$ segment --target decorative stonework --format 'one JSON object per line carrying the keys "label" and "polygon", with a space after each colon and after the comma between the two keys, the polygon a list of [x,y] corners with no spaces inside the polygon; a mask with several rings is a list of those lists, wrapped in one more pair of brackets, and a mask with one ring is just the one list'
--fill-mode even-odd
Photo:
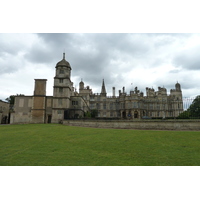
{"label": "decorative stonework", "polygon": [[[146,97],[136,86],[129,94],[125,91],[125,87],[122,87],[117,96],[114,86],[112,96],[107,96],[105,83],[103,79],[102,83],[101,92],[98,94],[93,93],[90,86],[84,86],[84,82],[82,80],[79,84],[79,92],[73,87],[73,83],[71,80],[71,71],[72,69],[69,62],[65,60],[65,52],[63,55],[63,59],[56,64],[53,91],[53,96],[46,96],[46,79],[35,79],[35,87],[33,96],[25,96],[15,97],[16,99],[14,108],[15,112],[12,114],[11,123],[61,123],[63,120],[73,118],[82,118],[93,111],[97,111],[97,117],[100,118],[121,119],[136,120],[144,118],[173,118],[178,116],[183,110],[183,104],[181,86],[178,82],[175,85],[175,89],[171,89],[169,96],[165,87],[158,87],[158,92],[153,88],[146,87]],[[22,115],[18,113],[24,113]]]}

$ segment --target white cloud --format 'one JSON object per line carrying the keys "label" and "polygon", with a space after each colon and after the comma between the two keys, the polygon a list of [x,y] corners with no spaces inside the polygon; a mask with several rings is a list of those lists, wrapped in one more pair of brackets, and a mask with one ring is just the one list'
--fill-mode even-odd
{"label": "white cloud", "polygon": [[177,81],[182,85],[183,96],[199,95],[198,83],[199,77],[198,73],[200,60],[199,58],[200,40],[200,34],[0,34],[0,43],[2,47],[0,51],[0,99],[4,99],[10,95],[21,93],[27,95],[32,95],[34,88],[34,78],[41,78],[48,79],[47,86],[47,95],[52,95],[53,91],[53,80],[55,73],[55,64],[62,59],[62,54],[65,49],[66,54],[66,58],[72,66],[72,80],[77,89],[82,78],[86,85],[89,85],[95,93],[99,93],[101,90],[102,79],[104,78],[108,95],[112,95],[112,87],[116,87],[116,91],[120,90],[124,85],[128,93],[132,87],[138,87],[138,89],[144,92],[146,87],[154,87],[155,90],[159,86],[165,86],[168,91],[173,88]]}

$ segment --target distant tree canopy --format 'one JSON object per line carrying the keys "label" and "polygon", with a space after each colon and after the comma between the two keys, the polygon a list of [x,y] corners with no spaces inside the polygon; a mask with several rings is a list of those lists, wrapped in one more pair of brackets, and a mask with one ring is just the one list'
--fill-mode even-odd
{"label": "distant tree canopy", "polygon": [[93,118],[97,117],[98,113],[98,110],[94,109],[91,110],[86,112],[85,115],[86,118]]}
{"label": "distant tree canopy", "polygon": [[93,118],[97,117],[98,113],[98,110],[94,109],[92,110],[91,111],[91,117]]}
{"label": "distant tree canopy", "polygon": [[189,108],[178,116],[179,119],[185,119],[196,118],[200,118],[200,95],[198,95],[193,101]]}
{"label": "distant tree canopy", "polygon": [[200,95],[196,97],[192,103],[189,108],[190,114],[194,117],[200,117]]}
{"label": "distant tree canopy", "polygon": [[13,105],[14,103],[15,96],[13,95],[10,96],[5,99],[8,103],[9,103]]}

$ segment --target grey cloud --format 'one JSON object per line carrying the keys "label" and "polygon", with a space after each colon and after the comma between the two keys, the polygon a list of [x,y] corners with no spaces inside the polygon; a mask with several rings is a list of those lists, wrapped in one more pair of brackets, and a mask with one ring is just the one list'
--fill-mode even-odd
{"label": "grey cloud", "polygon": [[117,57],[122,56],[127,53],[128,54],[132,54],[133,57],[140,53],[143,54],[150,49],[150,44],[147,43],[148,39],[144,40],[141,35],[135,34],[39,34],[39,37],[42,38],[49,47],[56,46],[58,50],[62,49],[63,51],[65,48],[66,54],[70,55],[71,50],[73,53],[78,52],[85,54],[85,56],[89,57],[93,56],[93,53],[104,54],[104,58],[113,58],[117,59]]}
{"label": "grey cloud", "polygon": [[[141,57],[148,51],[150,47],[146,44],[141,41],[141,37],[139,41],[139,36],[137,36],[137,39],[134,39],[133,35],[127,34],[87,34],[83,36],[81,41],[83,41],[82,48],[76,48],[76,45],[74,45],[73,54],[71,53],[70,57],[71,61],[68,61],[72,64],[72,70],[75,65],[73,73],[76,75],[80,75],[83,78],[94,80],[94,82],[98,79],[99,82],[103,78],[107,79],[107,85],[111,84],[116,81],[111,75],[114,71],[115,75],[123,73],[123,69],[125,73],[129,66],[123,67],[122,71],[117,69],[119,69],[119,65],[111,63],[114,61],[116,64],[118,61],[125,62],[130,61],[135,58],[140,54]],[[133,37],[132,42],[130,42],[129,37]],[[118,82],[122,80],[121,78]]]}
{"label": "grey cloud", "polygon": [[173,69],[175,70],[170,70],[169,73],[176,74],[181,72],[181,69]]}
{"label": "grey cloud", "polygon": [[0,49],[0,56],[3,57],[7,54],[14,55],[16,55],[18,52],[19,51],[14,48],[10,46],[6,46],[6,45],[0,43],[1,48]]}
{"label": "grey cloud", "polygon": [[[34,63],[44,63],[48,64],[48,63],[52,62],[52,57],[49,51],[45,48],[42,49],[36,46],[32,48],[32,50],[31,48],[29,52],[25,54],[24,58],[28,61]],[[54,58],[53,59],[54,61]]]}
{"label": "grey cloud", "polygon": [[17,71],[18,70],[15,66],[8,64],[3,64],[0,62],[1,67],[0,70],[0,75],[2,75],[8,73],[13,73]]}
{"label": "grey cloud", "polygon": [[[8,55],[8,54],[13,56],[18,54],[21,50],[22,52],[24,48],[24,45],[19,43],[19,41],[14,42],[10,41],[9,42],[9,38],[4,38],[4,35],[6,34],[0,34],[0,56],[3,57],[7,55]],[[10,33],[9,35],[11,35]]]}
{"label": "grey cloud", "polygon": [[[128,85],[129,88],[131,83],[127,83],[126,74],[133,69],[141,67],[144,68],[144,74],[146,68],[151,68],[165,66],[162,64],[171,64],[171,59],[176,47],[189,37],[192,35],[188,34],[115,34],[108,33],[104,34],[82,34],[60,33],[35,34],[37,38],[36,42],[32,44],[29,48],[18,48],[18,50],[13,52],[9,46],[5,45],[6,50],[4,52],[16,53],[23,49],[26,53],[23,58],[28,62],[36,64],[45,64],[50,68],[54,68],[57,62],[61,60],[63,51],[66,53],[66,59],[72,66],[72,82],[73,80],[73,76],[81,78],[92,87],[100,88],[104,77],[107,90],[109,90],[114,86],[119,89],[124,86]],[[163,81],[168,81],[170,75],[178,73],[181,68],[187,68],[192,65],[192,69],[196,69],[199,62],[197,50],[196,48],[194,51],[182,52],[173,57],[173,64],[177,66],[177,70],[172,70],[165,76],[168,76],[167,80],[160,79],[147,81],[143,80],[143,82],[151,82],[156,85],[162,87],[163,84],[168,87]],[[151,85],[144,85],[147,83],[141,83],[142,87],[151,87]],[[173,84],[169,80],[169,89],[176,81],[175,79]],[[134,74],[134,76],[141,76],[141,74]],[[14,70],[11,65],[9,70]],[[1,57],[4,57],[3,53]],[[4,68],[5,71],[8,68]],[[73,83],[77,85],[79,83]],[[143,88],[138,89],[143,90]]]}
{"label": "grey cloud", "polygon": [[186,40],[193,35],[188,33],[187,34],[185,33],[160,33],[156,34],[152,33],[153,34],[148,34],[149,37],[152,37],[153,42],[154,40],[154,44],[155,48],[159,47],[162,46],[160,47],[165,47],[166,49],[166,46],[170,45],[177,42],[178,41],[182,41]]}
{"label": "grey cloud", "polygon": [[0,75],[1,75],[9,73],[14,73],[19,70],[19,66],[20,66],[22,70],[23,69],[25,65],[24,64],[23,56],[19,57],[17,55],[15,56],[11,55],[7,53],[4,53],[3,56],[0,56]]}
{"label": "grey cloud", "polygon": [[115,55],[117,57],[115,58],[126,55],[134,57],[135,55],[135,57],[146,54],[146,52],[148,52],[151,47],[149,43],[148,42],[148,38],[139,34],[108,34],[102,35],[102,34],[96,38],[96,42],[101,41],[98,43],[101,50],[109,53],[109,56]]}
{"label": "grey cloud", "polygon": [[182,52],[173,59],[173,64],[176,66],[181,67],[188,70],[199,70],[200,68],[200,56],[199,51],[200,53],[200,47],[199,47],[194,50],[189,50]]}
{"label": "grey cloud", "polygon": [[38,43],[33,44],[29,51],[26,53],[25,58],[30,62],[36,63],[40,64],[39,63],[45,64],[46,63],[51,67],[49,64],[52,64],[53,66],[57,65],[55,64],[62,59],[62,53],[65,51],[68,56],[68,52],[72,50],[74,48],[72,48],[70,43],[71,39],[70,38],[72,37],[71,34],[65,34],[55,33],[57,34],[51,33],[44,33],[42,34],[36,34],[38,37]]}
{"label": "grey cloud", "polygon": [[33,46],[29,53],[25,56],[29,61],[37,63],[44,63],[57,62],[56,58],[62,58],[61,53],[65,50],[66,54],[66,58],[76,69],[75,76],[79,73],[86,73],[83,71],[90,71],[90,74],[94,75],[97,74],[101,74],[106,67],[108,73],[110,72],[109,67],[112,71],[114,67],[110,67],[112,61],[119,61],[117,60],[126,61],[138,57],[144,57],[145,53],[149,51],[150,45],[147,38],[146,39],[142,38],[139,34],[38,34],[38,37],[44,42],[45,48],[41,48],[37,46]]}
{"label": "grey cloud", "polygon": [[15,35],[16,41],[10,40],[10,36],[11,38],[13,34],[0,34],[0,75],[6,74],[9,73],[13,73],[17,71],[19,66],[23,67],[22,63],[24,62],[22,59],[23,56],[21,55],[25,49],[26,49],[24,44],[22,43],[20,43],[20,35],[18,34]]}
{"label": "grey cloud", "polygon": [[70,40],[73,36],[73,34],[59,33],[39,33],[41,34],[37,34],[39,38],[40,38],[45,41],[48,45],[54,45],[57,47],[61,46],[59,47],[62,48],[62,45],[68,43],[69,45],[70,41]]}

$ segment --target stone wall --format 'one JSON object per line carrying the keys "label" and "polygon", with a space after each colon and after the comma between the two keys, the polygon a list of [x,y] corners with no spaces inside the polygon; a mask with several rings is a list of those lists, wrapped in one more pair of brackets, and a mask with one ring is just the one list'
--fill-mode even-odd
{"label": "stone wall", "polygon": [[8,122],[9,110],[9,103],[5,102],[1,100],[0,101],[0,124],[3,123],[7,123]]}
{"label": "stone wall", "polygon": [[119,120],[115,121],[107,120],[106,121],[100,120],[65,120],[64,119],[63,124],[71,126],[91,127],[98,128],[107,128],[126,129],[141,129],[146,130],[144,129],[159,130],[191,130],[200,131],[200,120],[143,120],[133,121]]}
{"label": "stone wall", "polygon": [[32,123],[44,123],[45,121],[45,103],[46,97],[36,96],[34,96],[33,99],[33,106],[31,111],[32,119]]}
{"label": "stone wall", "polygon": [[31,123],[31,110],[33,101],[33,97],[31,96],[15,96],[14,112],[12,113],[11,114],[10,120],[10,124],[25,123]]}

